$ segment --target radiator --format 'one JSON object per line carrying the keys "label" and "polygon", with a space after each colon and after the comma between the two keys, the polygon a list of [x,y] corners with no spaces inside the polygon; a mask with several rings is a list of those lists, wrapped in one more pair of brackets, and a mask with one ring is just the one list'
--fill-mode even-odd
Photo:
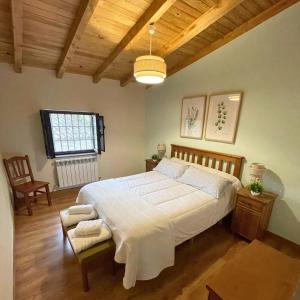
{"label": "radiator", "polygon": [[55,160],[56,170],[57,170],[58,186],[60,188],[65,188],[78,186],[99,180],[98,171],[97,156],[84,156],[84,157],[59,159]]}

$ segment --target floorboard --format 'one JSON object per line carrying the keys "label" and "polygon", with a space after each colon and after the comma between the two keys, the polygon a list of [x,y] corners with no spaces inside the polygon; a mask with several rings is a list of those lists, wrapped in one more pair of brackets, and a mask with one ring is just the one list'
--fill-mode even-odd
{"label": "floorboard", "polygon": [[[205,284],[208,278],[220,270],[225,263],[233,257],[238,250],[246,246],[247,242],[231,234],[227,228],[218,224],[196,237],[193,243],[185,243],[176,248],[176,265],[163,271],[158,278],[148,281],[138,281],[135,288],[126,291],[122,285],[122,280],[124,268],[120,265],[115,276],[110,275],[111,267],[108,261],[100,270],[90,274],[90,291],[86,294],[82,289],[81,278],[78,265],[68,242],[64,242],[59,221],[58,211],[69,206],[75,201],[78,189],[69,190],[53,193],[53,207],[48,207],[45,199],[39,200],[37,204],[33,204],[33,216],[27,216],[26,209],[20,209],[15,218],[15,290],[16,300],[36,300],[40,299],[63,300],[87,299],[92,300],[104,299],[108,300],[113,299],[163,300],[172,299],[180,300],[195,299],[207,299],[207,292],[205,288]],[[275,236],[270,234],[265,239],[266,243],[293,257],[300,258],[299,247]]]}

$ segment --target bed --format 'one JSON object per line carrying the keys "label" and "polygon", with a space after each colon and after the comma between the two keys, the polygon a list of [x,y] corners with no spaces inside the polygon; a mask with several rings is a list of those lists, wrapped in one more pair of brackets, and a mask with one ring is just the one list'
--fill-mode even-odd
{"label": "bed", "polygon": [[161,271],[175,263],[175,247],[183,242],[192,238],[215,224],[225,216],[233,209],[235,192],[242,185],[238,179],[243,157],[239,156],[192,148],[176,145],[171,145],[171,157],[177,163],[182,163],[189,166],[195,164],[206,167],[208,171],[212,170],[230,178],[232,184],[226,186],[221,196],[217,198],[191,185],[183,183],[177,178],[173,178],[155,170],[150,172],[124,177],[100,181],[86,185],[80,191],[77,199],[77,203],[86,203],[93,204],[99,215],[109,226],[112,231],[116,247],[115,261],[119,263],[125,263],[125,274],[123,280],[123,284],[126,289],[134,287],[136,280],[147,280],[158,276]]}

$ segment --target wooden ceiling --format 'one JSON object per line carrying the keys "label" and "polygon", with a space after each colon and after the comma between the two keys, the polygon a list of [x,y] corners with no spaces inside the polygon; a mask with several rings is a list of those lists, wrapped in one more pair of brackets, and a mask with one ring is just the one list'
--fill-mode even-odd
{"label": "wooden ceiling", "polygon": [[13,64],[16,72],[22,72],[22,65],[51,69],[55,70],[57,78],[62,78],[65,72],[76,73],[90,76],[96,84],[103,78],[117,79],[123,87],[133,80],[132,73],[134,60],[137,56],[147,54],[149,50],[148,24],[155,21],[156,31],[153,40],[153,54],[160,55],[166,59],[169,76],[225,44],[300,0],[0,0],[0,62],[5,62]]}

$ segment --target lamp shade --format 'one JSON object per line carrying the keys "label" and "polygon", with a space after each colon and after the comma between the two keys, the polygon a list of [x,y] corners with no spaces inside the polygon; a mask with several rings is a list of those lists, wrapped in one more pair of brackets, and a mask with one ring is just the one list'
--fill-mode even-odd
{"label": "lamp shade", "polygon": [[256,178],[262,178],[266,170],[265,165],[261,163],[252,163],[250,166],[250,175]]}
{"label": "lamp shade", "polygon": [[160,159],[161,159],[165,156],[166,150],[166,145],[164,144],[158,144],[157,147],[158,154]]}
{"label": "lamp shade", "polygon": [[163,82],[166,77],[166,65],[164,59],[158,56],[150,55],[144,55],[146,56],[141,56],[137,58],[134,64],[134,76],[138,82],[146,84],[158,84]]}

